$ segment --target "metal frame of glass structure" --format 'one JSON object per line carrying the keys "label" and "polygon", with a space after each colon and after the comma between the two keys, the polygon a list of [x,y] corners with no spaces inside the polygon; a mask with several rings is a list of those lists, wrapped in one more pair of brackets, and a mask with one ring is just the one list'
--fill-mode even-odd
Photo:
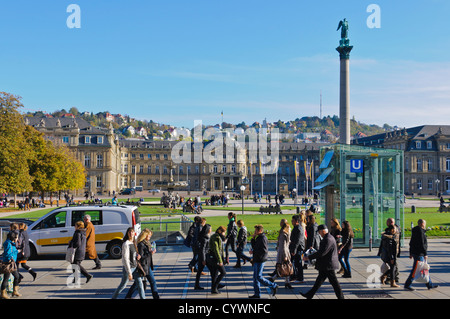
{"label": "metal frame of glass structure", "polygon": [[355,233],[354,247],[366,247],[379,244],[381,234],[386,227],[387,218],[393,218],[402,231],[404,226],[404,153],[400,150],[374,148],[352,145],[334,144],[321,147],[320,156],[322,161],[320,166],[321,174],[315,182],[315,190],[320,190],[320,197],[322,205],[321,216],[329,228],[332,217],[343,223],[344,219],[349,221]]}

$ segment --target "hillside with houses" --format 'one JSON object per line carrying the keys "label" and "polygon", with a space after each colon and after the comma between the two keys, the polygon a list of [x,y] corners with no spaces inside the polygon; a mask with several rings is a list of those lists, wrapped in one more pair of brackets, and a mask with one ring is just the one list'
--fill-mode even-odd
{"label": "hillside with houses", "polygon": [[[96,127],[112,127],[119,138],[132,138],[156,140],[192,140],[193,128],[177,127],[169,124],[161,123],[157,123],[151,120],[138,120],[128,115],[118,114],[113,114],[107,111],[96,113],[85,111],[81,112],[77,108],[73,107],[67,111],[63,109],[50,113],[46,113],[41,111],[35,112],[28,112],[24,116],[39,117],[81,117]],[[259,132],[265,132],[270,135],[276,129],[280,134],[280,140],[287,142],[297,142],[301,141],[319,143],[331,143],[336,142],[339,137],[339,117],[335,115],[321,118],[314,116],[297,118],[289,121],[283,121],[269,122],[265,119],[261,122],[256,121],[251,124],[247,124],[243,122],[235,124],[223,122],[212,125],[203,125],[202,129],[204,130],[212,128],[218,130],[224,129],[236,135],[243,134],[247,129],[252,128]],[[351,132],[352,138],[361,138],[394,130],[398,127],[385,124],[382,126],[358,122],[353,118],[351,121]]]}

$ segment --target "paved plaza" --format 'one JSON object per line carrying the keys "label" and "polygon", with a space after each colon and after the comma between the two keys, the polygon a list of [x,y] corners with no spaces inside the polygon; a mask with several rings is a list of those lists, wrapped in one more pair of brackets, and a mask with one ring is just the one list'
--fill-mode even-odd
{"label": "paved plaza", "polygon": [[[350,261],[352,269],[352,278],[339,278],[346,299],[390,299],[450,299],[450,239],[429,239],[429,260],[432,282],[440,286],[436,289],[428,290],[424,284],[414,283],[415,291],[404,291],[403,285],[412,266],[412,261],[408,256],[408,240],[407,238],[398,262],[400,273],[400,288],[392,288],[388,285],[379,285],[378,277],[373,270],[382,263],[377,254],[378,248],[374,247],[370,252],[368,248],[356,248],[352,251]],[[194,291],[195,275],[189,271],[188,264],[192,257],[192,251],[183,245],[160,245],[154,257],[155,275],[159,293],[162,299],[181,300],[247,299],[253,294],[252,267],[248,262],[239,269],[233,268],[235,261],[235,254],[230,251],[230,265],[226,266],[227,274],[222,282],[226,285],[219,295],[210,295],[210,278],[209,273],[201,278],[201,285],[206,289],[202,291]],[[21,269],[24,278],[21,284],[22,299],[110,299],[120,281],[122,268],[121,260],[108,259],[106,255],[102,255],[102,270],[91,270],[94,266],[94,261],[86,260],[82,264],[95,277],[86,285],[85,278],[81,277],[81,286],[74,287],[68,278],[72,272],[63,256],[44,256],[36,260],[29,261],[29,265],[38,273],[37,279],[33,282],[31,277],[25,270]],[[297,300],[304,299],[298,292],[305,292],[313,286],[317,273],[312,267],[304,271],[305,283],[294,283],[292,290],[284,288],[284,279],[278,279],[279,289],[277,295],[273,297],[268,289],[262,288],[262,300]],[[316,294],[315,299],[336,299],[331,285],[326,281]],[[266,277],[274,270],[276,257],[275,243],[270,243],[269,257],[264,273]],[[227,211],[215,211],[206,209],[201,216],[226,216]],[[407,201],[406,206],[416,204],[419,208],[431,201]],[[147,298],[152,299],[150,290],[147,290]],[[232,206],[239,205],[239,201],[232,201]],[[118,297],[124,298],[127,289]],[[246,205],[251,205],[250,201],[246,201]],[[11,214],[4,213],[4,217]]]}
{"label": "paved plaza", "polygon": [[[430,239],[429,261],[433,283],[440,286],[436,289],[428,290],[424,284],[413,283],[413,287],[418,288],[413,292],[406,291],[402,288],[392,288],[387,285],[373,287],[376,277],[370,265],[380,265],[380,259],[376,256],[377,250],[361,249],[354,249],[351,254],[352,278],[339,278],[345,297],[349,299],[446,299],[450,298],[450,253],[450,239]],[[188,264],[192,256],[190,249],[182,245],[175,246],[160,246],[154,256],[155,274],[159,292],[162,299],[246,299],[253,294],[252,277],[252,269],[249,263],[238,269],[233,268],[235,257],[231,251],[231,264],[226,266],[227,274],[222,282],[226,285],[219,295],[211,295],[209,290],[210,284],[210,275],[202,276],[201,285],[207,289],[203,291],[194,291],[195,275],[188,270]],[[81,277],[81,284],[78,288],[66,283],[71,271],[62,255],[58,257],[44,257],[38,260],[29,261],[29,265],[39,274],[33,283],[29,274],[21,270],[24,277],[21,286],[22,299],[109,299],[120,282],[121,272],[121,260],[102,259],[102,270],[91,270],[94,266],[93,261],[87,260],[82,263],[94,277],[89,283],[85,285],[85,278]],[[313,284],[318,271],[311,268],[305,271],[305,283],[300,284],[296,283],[293,290],[284,288],[284,280],[279,278],[276,282],[280,285],[277,295],[273,297],[267,289],[262,289],[262,299],[303,299],[299,292],[306,292]],[[398,262],[400,271],[400,284],[404,283],[410,270],[412,263],[405,252]],[[326,281],[314,298],[319,299],[336,299],[330,284]],[[266,275],[273,271],[276,257],[275,246],[271,243],[269,257],[265,270]],[[147,297],[152,298],[151,291],[147,290]],[[126,290],[118,297],[124,298]]]}

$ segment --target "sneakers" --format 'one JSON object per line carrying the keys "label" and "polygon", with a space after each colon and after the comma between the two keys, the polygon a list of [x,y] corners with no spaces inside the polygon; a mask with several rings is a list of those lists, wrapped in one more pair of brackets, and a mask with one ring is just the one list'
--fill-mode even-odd
{"label": "sneakers", "polygon": [[406,287],[405,285],[404,289],[407,290],[411,291],[415,291],[415,289],[410,286]]}

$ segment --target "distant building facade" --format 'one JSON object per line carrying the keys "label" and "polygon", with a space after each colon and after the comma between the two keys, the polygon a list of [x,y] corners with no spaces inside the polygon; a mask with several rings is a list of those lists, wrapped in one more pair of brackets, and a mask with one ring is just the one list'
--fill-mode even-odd
{"label": "distant building facade", "polygon": [[353,140],[352,144],[375,147],[379,147],[402,150],[406,153],[404,162],[405,172],[405,177],[404,184],[405,194],[427,195],[450,194],[450,125],[424,125],[415,127],[403,129]]}
{"label": "distant building facade", "polygon": [[[194,157],[196,144],[188,143],[192,155],[190,160],[177,164],[172,157],[172,151],[179,141],[131,139],[118,139],[112,128],[95,128],[82,118],[49,118],[25,117],[25,122],[44,134],[46,138],[56,143],[66,144],[84,166],[87,172],[85,187],[80,190],[74,190],[75,194],[81,195],[85,193],[106,195],[128,187],[142,186],[144,190],[154,190],[156,181],[169,181],[171,168],[174,181],[188,181],[189,185],[186,191],[201,191],[220,192],[225,191],[238,192],[245,178],[247,191],[251,190],[255,193],[274,194],[278,192],[279,183],[282,179],[287,181],[289,190],[298,189],[298,193],[302,194],[308,189],[310,193],[313,186],[311,178],[306,185],[304,161],[312,162],[314,167],[312,175],[317,177],[319,172],[319,149],[322,144],[310,143],[280,143],[278,165],[278,169],[273,174],[261,174],[259,163],[250,163],[247,149],[234,146],[231,154],[223,150],[222,154],[212,154],[213,160],[206,161],[203,157],[199,159]],[[201,143],[202,150],[207,149],[209,142]],[[295,161],[299,162],[298,176],[295,172]]]}

